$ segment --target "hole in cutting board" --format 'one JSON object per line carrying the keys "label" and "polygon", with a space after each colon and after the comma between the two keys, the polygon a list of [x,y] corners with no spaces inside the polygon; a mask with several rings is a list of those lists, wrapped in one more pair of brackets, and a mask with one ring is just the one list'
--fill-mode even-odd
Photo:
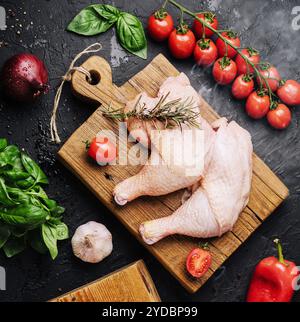
{"label": "hole in cutting board", "polygon": [[86,77],[86,81],[90,83],[91,85],[95,85],[99,84],[100,80],[101,80],[101,76],[100,76],[99,72],[95,71],[96,70],[93,70],[89,71],[89,72],[91,76],[91,81],[88,80],[88,77]]}

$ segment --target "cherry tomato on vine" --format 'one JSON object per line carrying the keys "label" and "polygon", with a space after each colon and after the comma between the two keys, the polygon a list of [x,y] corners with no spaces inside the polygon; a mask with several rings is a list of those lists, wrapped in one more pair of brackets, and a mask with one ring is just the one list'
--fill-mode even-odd
{"label": "cherry tomato on vine", "polygon": [[267,115],[267,119],[269,124],[274,128],[279,130],[284,129],[288,127],[291,121],[291,113],[289,109],[286,105],[282,104],[278,104],[275,108],[270,110]]}
{"label": "cherry tomato on vine", "polygon": [[231,59],[227,57],[222,57],[217,60],[214,64],[213,69],[213,76],[216,82],[221,85],[227,85],[231,83],[235,78],[237,74],[237,68],[235,62]]}
{"label": "cherry tomato on vine", "polygon": [[209,66],[218,58],[218,54],[216,46],[212,40],[210,39],[200,39],[197,43],[194,49],[194,57],[195,61],[198,65],[205,66]]}
{"label": "cherry tomato on vine", "polygon": [[[264,64],[262,64],[259,69],[260,73],[266,78],[267,78],[267,82],[272,92],[274,92],[278,89],[280,80],[281,80],[281,77],[277,69],[273,66],[268,63]],[[266,83],[265,81],[262,81],[262,84],[263,88],[267,88]],[[261,78],[257,77],[257,82],[260,86],[261,82],[260,79]]]}
{"label": "cherry tomato on vine", "polygon": [[117,154],[117,150],[115,145],[106,137],[98,136],[91,141],[91,143],[87,144],[88,154],[88,155],[100,165],[104,165],[113,162],[116,158]]}
{"label": "cherry tomato on vine", "polygon": [[279,87],[277,91],[277,95],[283,103],[292,106],[300,105],[300,83],[294,80],[287,80],[285,81],[281,81],[279,85]]}
{"label": "cherry tomato on vine", "polygon": [[194,277],[199,278],[205,274],[211,265],[212,258],[210,253],[206,250],[199,248],[194,248],[190,253],[187,258],[186,263],[186,268],[189,273]]}
{"label": "cherry tomato on vine", "polygon": [[[219,57],[222,57],[227,55],[229,58],[233,58],[236,56],[237,52],[236,50],[231,47],[231,46],[226,44],[221,38],[218,38],[216,42],[216,45],[218,49]],[[240,47],[241,43],[239,37],[238,37],[236,32],[230,31],[226,31],[228,32],[222,32],[221,35],[229,42],[233,45],[237,47]]]}
{"label": "cherry tomato on vine", "polygon": [[264,117],[268,112],[270,109],[271,101],[270,103],[270,98],[266,93],[265,91],[253,91],[249,96],[246,102],[246,111],[249,116],[255,119],[259,119]]}
{"label": "cherry tomato on vine", "polygon": [[171,15],[164,9],[160,9],[150,16],[148,20],[148,30],[150,37],[156,41],[161,42],[167,39],[172,31],[174,26],[173,20]]}
{"label": "cherry tomato on vine", "polygon": [[[240,54],[237,54],[235,61],[237,65],[238,73],[239,74],[254,73],[254,71],[253,67],[248,64]],[[259,53],[256,49],[252,48],[248,47],[250,48],[242,49],[242,54],[247,57],[249,61],[256,65],[260,62],[260,57]]]}
{"label": "cherry tomato on vine", "polygon": [[[197,38],[200,38],[205,37],[209,38],[215,33],[209,29],[206,27],[205,26],[203,30],[203,24],[199,21],[196,19],[194,20],[193,29]],[[205,13],[200,13],[196,16],[203,20],[211,26],[212,28],[217,29],[218,27],[218,21],[215,15],[216,14],[210,13],[212,12],[209,12]]]}
{"label": "cherry tomato on vine", "polygon": [[246,98],[253,92],[254,88],[254,83],[252,75],[246,74],[242,74],[237,77],[233,83],[232,88],[232,95],[237,99],[244,99]]}
{"label": "cherry tomato on vine", "polygon": [[196,39],[193,33],[188,27],[187,25],[181,24],[178,28],[173,30],[170,35],[169,40],[168,42],[171,53],[175,58],[180,59],[184,59],[190,57],[193,53],[196,42]]}

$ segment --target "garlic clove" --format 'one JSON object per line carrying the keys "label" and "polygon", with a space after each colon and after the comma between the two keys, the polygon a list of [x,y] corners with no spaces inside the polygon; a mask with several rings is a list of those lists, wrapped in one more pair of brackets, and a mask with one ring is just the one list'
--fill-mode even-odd
{"label": "garlic clove", "polygon": [[97,263],[101,261],[105,258],[110,255],[113,249],[112,236],[108,229],[103,225],[93,221],[92,221],[80,226],[76,229],[75,233],[71,241],[74,255],[82,260],[82,261],[90,263]]}

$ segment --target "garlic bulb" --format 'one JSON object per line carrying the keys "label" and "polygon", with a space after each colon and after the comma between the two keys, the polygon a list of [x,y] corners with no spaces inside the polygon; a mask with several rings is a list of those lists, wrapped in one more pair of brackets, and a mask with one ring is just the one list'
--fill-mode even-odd
{"label": "garlic bulb", "polygon": [[92,263],[97,263],[101,261],[109,255],[110,255],[113,249],[112,239],[112,235],[105,226],[99,223],[92,221],[78,227],[71,241],[74,255],[82,260],[82,261]]}

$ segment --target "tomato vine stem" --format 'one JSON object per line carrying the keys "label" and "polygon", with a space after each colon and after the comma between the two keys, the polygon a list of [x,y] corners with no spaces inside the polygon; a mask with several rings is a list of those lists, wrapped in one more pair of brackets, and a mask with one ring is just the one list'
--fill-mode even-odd
{"label": "tomato vine stem", "polygon": [[226,45],[231,47],[244,59],[246,63],[252,67],[255,73],[259,79],[260,81],[260,86],[262,90],[263,82],[267,88],[271,103],[271,105],[273,101],[272,96],[275,96],[270,87],[267,78],[263,75],[262,75],[258,69],[255,64],[250,61],[247,56],[245,56],[242,52],[242,48],[238,47],[234,45],[223,36],[220,31],[214,28],[203,19],[199,18],[196,13],[193,12],[188,9],[176,1],[172,0],[168,0],[168,2],[176,7],[182,12],[186,13],[187,15],[191,16],[198,21],[204,26],[215,34],[222,40],[223,40]]}

